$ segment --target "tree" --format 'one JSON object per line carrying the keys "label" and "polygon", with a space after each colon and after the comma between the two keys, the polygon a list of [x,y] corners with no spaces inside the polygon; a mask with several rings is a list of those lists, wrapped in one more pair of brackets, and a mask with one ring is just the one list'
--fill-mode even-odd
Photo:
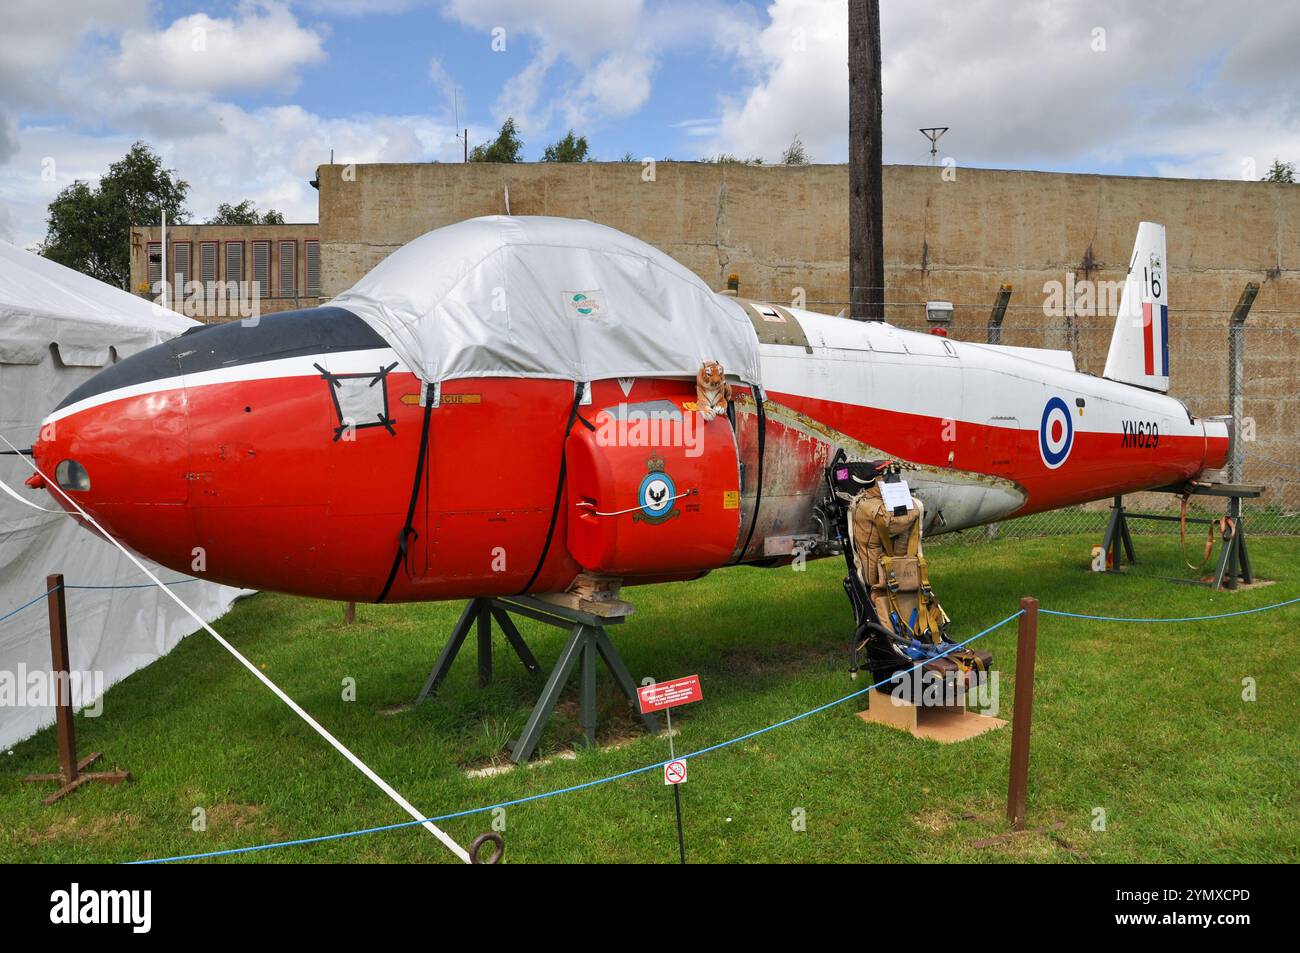
{"label": "tree", "polygon": [[781,163],[785,165],[805,165],[809,164],[809,159],[807,155],[805,147],[797,133],[796,133],[790,144],[784,151],[781,158]]}
{"label": "tree", "polygon": [[111,165],[96,188],[79,180],[64,188],[49,205],[46,237],[40,249],[43,256],[125,290],[129,281],[130,231],[132,224],[145,225],[157,223],[165,209],[169,223],[184,223],[190,215],[184,205],[189,188],[188,183],[175,177],[175,171],[163,167],[161,157],[143,142],[137,140],[123,158]]}
{"label": "tree", "polygon": [[212,225],[284,225],[284,216],[279,212],[271,208],[264,213],[259,213],[251,200],[245,200],[236,205],[225,203],[218,204],[215,215],[206,223]]}
{"label": "tree", "polygon": [[524,145],[518,134],[513,117],[508,117],[502,125],[496,139],[492,143],[476,145],[471,151],[469,158],[471,162],[489,162],[516,163],[521,161],[520,154]]}
{"label": "tree", "polygon": [[571,128],[566,135],[556,142],[546,147],[541,162],[579,162],[588,161],[588,142],[585,136],[576,136]]}
{"label": "tree", "polygon": [[1263,177],[1262,181],[1291,184],[1295,183],[1296,163],[1284,163],[1279,159],[1275,159],[1268,173]]}

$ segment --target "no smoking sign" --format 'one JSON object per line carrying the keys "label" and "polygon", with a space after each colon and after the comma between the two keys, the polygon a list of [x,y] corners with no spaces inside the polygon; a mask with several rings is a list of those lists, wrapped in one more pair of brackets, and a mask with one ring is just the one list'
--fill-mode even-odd
{"label": "no smoking sign", "polygon": [[676,785],[684,783],[688,780],[688,771],[686,762],[683,760],[673,760],[664,765],[664,771],[663,773],[665,785]]}

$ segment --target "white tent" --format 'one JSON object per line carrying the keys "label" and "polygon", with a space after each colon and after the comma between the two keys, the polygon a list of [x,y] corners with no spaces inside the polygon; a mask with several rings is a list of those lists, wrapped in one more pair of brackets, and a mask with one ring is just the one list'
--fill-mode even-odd
{"label": "white tent", "polygon": [[[92,675],[73,681],[77,707],[93,705],[101,690],[164,655],[195,628],[194,621],[145,578],[122,554],[60,512],[42,512],[0,491],[0,750],[54,721],[54,712],[25,677],[50,670],[50,650],[45,600],[3,618],[46,591],[46,574],[62,572],[67,586],[70,668]],[[177,335],[197,322],[0,241],[0,430],[17,448],[31,447],[40,421],[67,393],[107,365]],[[241,591],[196,580],[181,585],[176,592],[207,620],[216,619]],[[0,482],[44,510],[59,510],[51,497],[22,486],[31,471],[23,457],[0,455]],[[148,562],[164,581],[187,577]]]}
{"label": "white tent", "polygon": [[745,382],[760,383],[757,333],[742,307],[733,299],[715,294],[697,275],[651,245],[609,227],[587,221],[541,216],[489,216],[463,221],[429,232],[397,250],[331,303],[351,311],[371,325],[412,369],[432,383],[460,377],[496,376],[558,378],[583,382],[618,377],[694,377],[704,361],[720,361],[728,375]]}

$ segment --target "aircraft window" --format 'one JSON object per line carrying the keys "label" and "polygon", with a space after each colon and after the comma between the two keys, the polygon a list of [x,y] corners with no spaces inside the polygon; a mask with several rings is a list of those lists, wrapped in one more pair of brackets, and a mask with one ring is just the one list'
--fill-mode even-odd
{"label": "aircraft window", "polygon": [[84,467],[75,460],[62,460],[56,467],[56,480],[61,489],[76,491],[88,491],[90,487],[90,480]]}

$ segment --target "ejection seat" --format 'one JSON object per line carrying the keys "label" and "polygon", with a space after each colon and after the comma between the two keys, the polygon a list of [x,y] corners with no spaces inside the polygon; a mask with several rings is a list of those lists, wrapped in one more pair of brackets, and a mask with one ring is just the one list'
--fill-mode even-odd
{"label": "ejection seat", "polygon": [[[827,495],[848,570],[843,585],[854,612],[850,673],[856,678],[860,656],[865,652],[874,683],[891,683],[898,674],[916,671],[969,687],[983,678],[992,662],[992,655],[965,647],[957,648],[947,634],[949,620],[931,589],[924,557],[920,544],[924,511],[921,502],[911,497],[909,506],[885,507],[880,483],[900,481],[898,466],[888,461],[848,462],[841,449],[826,472]],[[911,687],[925,679],[900,679],[903,697],[912,701]]]}

